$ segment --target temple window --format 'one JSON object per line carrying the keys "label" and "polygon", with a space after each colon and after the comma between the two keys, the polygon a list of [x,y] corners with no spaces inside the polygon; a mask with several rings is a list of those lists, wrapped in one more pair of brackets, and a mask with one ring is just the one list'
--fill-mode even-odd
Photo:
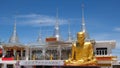
{"label": "temple window", "polygon": [[96,48],[96,55],[107,55],[107,48]]}

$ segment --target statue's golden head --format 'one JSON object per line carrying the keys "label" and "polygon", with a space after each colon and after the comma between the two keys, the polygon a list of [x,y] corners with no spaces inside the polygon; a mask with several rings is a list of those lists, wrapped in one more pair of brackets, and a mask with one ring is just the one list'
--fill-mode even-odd
{"label": "statue's golden head", "polygon": [[79,37],[85,37],[85,32],[78,32],[77,35]]}
{"label": "statue's golden head", "polygon": [[77,38],[78,42],[83,42],[85,38],[85,32],[78,32],[77,34]]}

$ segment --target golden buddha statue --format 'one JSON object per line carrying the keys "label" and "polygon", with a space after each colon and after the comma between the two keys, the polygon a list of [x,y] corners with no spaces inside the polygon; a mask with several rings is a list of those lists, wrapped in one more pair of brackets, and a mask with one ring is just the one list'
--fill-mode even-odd
{"label": "golden buddha statue", "polygon": [[33,53],[32,60],[36,60],[36,55],[34,54]]}
{"label": "golden buddha statue", "polygon": [[53,56],[54,55],[50,54],[50,60],[53,60]]}
{"label": "golden buddha statue", "polygon": [[65,60],[65,65],[81,65],[85,66],[84,65],[86,66],[89,65],[87,66],[92,65],[96,65],[97,63],[97,62],[93,55],[93,48],[91,42],[85,42],[85,33],[83,32],[78,32],[77,35],[77,42],[76,43],[72,45],[72,53],[71,57],[67,60]]}
{"label": "golden buddha statue", "polygon": [[20,57],[18,53],[17,55],[17,59],[15,60],[20,60]]}

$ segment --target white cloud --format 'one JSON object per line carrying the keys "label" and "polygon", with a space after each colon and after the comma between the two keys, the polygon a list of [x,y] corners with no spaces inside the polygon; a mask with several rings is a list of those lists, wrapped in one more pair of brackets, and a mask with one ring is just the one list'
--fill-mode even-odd
{"label": "white cloud", "polygon": [[[56,17],[44,15],[34,14],[30,14],[26,15],[18,15],[17,18],[17,23],[23,25],[37,26],[41,25],[44,26],[50,26],[55,25],[56,21]],[[69,23],[68,22],[67,20],[63,19],[58,19],[58,21],[60,25],[65,24]],[[40,25],[40,23],[41,23],[41,24]]]}
{"label": "white cloud", "polygon": [[114,27],[114,31],[118,31],[119,32],[120,31],[120,27],[116,27],[115,29]]}
{"label": "white cloud", "polygon": [[94,38],[96,40],[105,40],[109,39],[111,35],[106,33],[101,33],[103,34],[98,33],[100,34],[96,34],[93,36],[91,37]]}

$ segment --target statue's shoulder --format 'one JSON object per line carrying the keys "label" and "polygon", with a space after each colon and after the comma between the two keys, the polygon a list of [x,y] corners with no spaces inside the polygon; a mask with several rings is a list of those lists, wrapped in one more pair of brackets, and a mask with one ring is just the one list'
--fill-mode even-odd
{"label": "statue's shoulder", "polygon": [[76,46],[76,43],[73,43],[72,46]]}
{"label": "statue's shoulder", "polygon": [[92,43],[90,42],[85,42],[85,45],[88,46],[92,46]]}

